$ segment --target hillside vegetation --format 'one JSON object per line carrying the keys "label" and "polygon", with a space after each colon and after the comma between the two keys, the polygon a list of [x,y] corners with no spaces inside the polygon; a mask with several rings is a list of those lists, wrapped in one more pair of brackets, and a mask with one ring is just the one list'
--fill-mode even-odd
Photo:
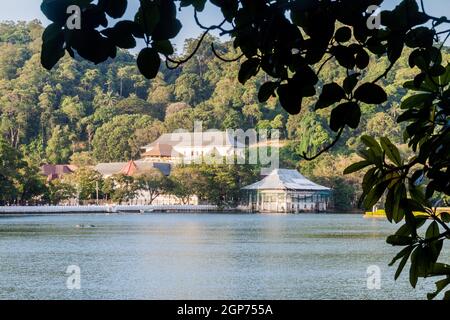
{"label": "hillside vegetation", "polygon": [[[44,28],[37,20],[27,23],[4,22],[0,24],[0,134],[5,147],[10,147],[33,167],[45,163],[74,163],[80,165],[92,164],[96,162],[123,161],[139,158],[140,147],[154,140],[162,133],[181,128],[192,130],[194,120],[203,121],[203,129],[252,128],[280,130],[282,138],[290,141],[281,151],[281,164],[286,167],[299,167],[304,174],[340,191],[336,201],[344,209],[355,202],[362,173],[341,177],[342,170],[354,161],[359,136],[366,134],[376,137],[387,136],[398,145],[402,144],[401,129],[396,122],[400,102],[405,93],[402,84],[413,76],[415,71],[407,67],[406,54],[383,81],[390,100],[382,106],[363,106],[362,124],[355,130],[347,130],[338,144],[330,153],[312,162],[301,161],[299,154],[305,152],[313,154],[334,137],[334,133],[328,128],[329,109],[311,113],[317,98],[308,98],[300,114],[294,116],[286,114],[275,97],[263,104],[258,102],[258,87],[268,79],[261,73],[242,86],[237,79],[239,62],[223,63],[213,55],[210,45],[213,41],[216,49],[224,57],[233,58],[239,55],[230,44],[209,36],[195,57],[176,70],[170,70],[163,66],[156,79],[150,81],[141,76],[136,66],[134,54],[122,50],[116,59],[99,65],[68,57],[63,58],[51,73],[43,69],[40,59],[41,37]],[[321,71],[321,81],[341,83],[346,76],[345,71],[335,63],[329,63]],[[367,79],[374,78],[386,69],[388,62],[383,59],[372,60]],[[197,39],[188,39],[180,52],[190,53],[197,43]]]}

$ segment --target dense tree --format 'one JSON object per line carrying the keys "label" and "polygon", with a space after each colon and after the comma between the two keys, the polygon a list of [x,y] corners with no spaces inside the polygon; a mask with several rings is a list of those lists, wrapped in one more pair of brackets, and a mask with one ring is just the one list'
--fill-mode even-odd
{"label": "dense tree", "polygon": [[88,167],[80,167],[73,173],[64,177],[64,182],[70,184],[76,191],[76,196],[79,201],[90,200],[97,200],[97,195],[100,197],[99,191],[101,190],[101,186],[103,181],[102,175],[98,172]]}
{"label": "dense tree", "polygon": [[57,125],[53,130],[46,149],[47,158],[51,163],[58,164],[62,164],[66,163],[69,159],[71,152],[70,145],[71,143],[69,134],[69,130],[67,126],[63,127]]}
{"label": "dense tree", "polygon": [[119,204],[126,203],[131,200],[136,196],[138,189],[137,190],[138,185],[135,182],[133,177],[127,175],[121,174],[113,175],[108,183],[108,189],[106,190],[110,192],[110,197],[112,201]]}
{"label": "dense tree", "polygon": [[0,138],[0,204],[4,205],[5,203],[17,198],[18,191],[17,188],[17,184],[16,184],[20,177],[18,170],[24,167],[25,163],[21,159],[19,152],[10,146],[7,142]]}
{"label": "dense tree", "polygon": [[48,183],[47,192],[46,197],[48,202],[53,205],[57,205],[63,203],[63,202],[77,197],[77,191],[75,187],[71,184],[60,179],[56,179]]}
{"label": "dense tree", "polygon": [[189,166],[180,166],[173,169],[170,176],[171,184],[172,185],[171,192],[173,194],[181,200],[185,204],[190,204],[191,198],[195,195],[199,196],[199,199],[203,197],[204,188],[202,188],[206,183],[206,177],[193,167]]}
{"label": "dense tree", "polygon": [[170,192],[170,184],[168,178],[163,175],[160,170],[154,168],[140,173],[134,178],[137,185],[138,190],[144,191],[149,196],[145,199],[147,204],[152,204],[155,199],[162,194]]}
{"label": "dense tree", "polygon": [[79,167],[86,167],[95,165],[96,163],[91,153],[84,151],[85,152],[80,152],[72,154],[70,158],[70,164]]}
{"label": "dense tree", "polygon": [[[6,68],[0,72],[6,77],[0,80],[2,125],[2,134],[14,148],[33,140],[41,133],[42,125],[29,119],[40,119],[32,116],[43,86],[48,81],[54,85],[58,107],[61,97],[90,96],[88,92],[77,84],[87,65],[79,61],[80,57],[96,63],[105,62],[100,68],[99,85],[104,90],[122,93],[118,68],[134,66],[133,56],[121,50],[136,47],[136,38],[147,44],[136,59],[137,67],[144,76],[151,78],[174,67],[182,68],[163,77],[166,84],[179,84],[175,97],[190,101],[211,103],[221,122],[228,114],[227,125],[235,125],[242,104],[239,100],[243,98],[246,104],[260,104],[261,116],[255,126],[262,128],[278,127],[279,121],[274,121],[282,106],[289,114],[300,114],[304,111],[317,113],[332,138],[321,148],[308,148],[302,157],[313,160],[333,147],[340,153],[348,153],[346,149],[361,144],[348,141],[351,135],[362,136],[367,126],[366,120],[390,107],[401,105],[393,114],[401,125],[402,135],[411,152],[402,154],[387,136],[377,140],[363,135],[360,153],[363,160],[347,169],[346,174],[365,167],[362,199],[368,208],[383,198],[388,219],[398,223],[404,220],[405,224],[395,235],[388,238],[389,243],[405,247],[393,260],[401,259],[397,276],[410,258],[410,281],[414,287],[419,277],[444,276],[433,297],[449,284],[449,266],[438,262],[443,240],[449,237],[448,215],[438,216],[433,208],[450,194],[448,113],[450,72],[447,49],[443,46],[450,34],[448,17],[434,17],[427,14],[422,1],[399,0],[396,8],[381,13],[381,28],[369,28],[367,22],[370,16],[366,11],[369,5],[381,5],[383,0],[333,1],[250,1],[244,0],[210,1],[221,9],[224,20],[213,26],[199,26],[206,30],[201,42],[189,41],[183,54],[177,57],[170,42],[179,32],[182,26],[177,17],[176,4],[194,7],[198,12],[203,10],[206,0],[144,2],[134,21],[108,28],[106,16],[119,20],[125,12],[127,1],[80,2],[84,23],[82,30],[71,30],[65,27],[65,6],[51,0],[43,0],[42,11],[53,23],[47,27],[43,37],[41,62],[47,69],[56,68],[48,80],[36,66],[36,36],[39,25],[2,25],[0,40],[9,44],[26,46],[32,56],[24,65],[25,72],[16,79],[17,71]],[[213,42],[205,35],[213,29],[230,35],[233,41],[226,46],[216,46],[215,54],[220,60],[233,61],[225,67],[214,60],[204,41]],[[168,130],[190,125],[195,111],[176,112],[165,119]],[[233,91],[228,88],[234,85],[236,76],[240,83],[247,85],[253,81],[258,88],[257,101],[252,102],[253,92],[239,86]],[[413,211],[424,211],[424,216],[434,220],[424,234],[420,229],[425,217],[414,217]],[[145,94],[145,80],[133,83],[133,91],[140,97]],[[54,126],[67,124],[56,109],[51,116]],[[20,57],[7,66],[23,64]],[[143,18],[148,15],[161,17],[157,21]],[[135,68],[128,79],[135,81]],[[198,97],[192,95],[192,88],[199,92]],[[114,65],[109,58],[115,58],[119,65]],[[62,57],[66,51],[74,58]],[[166,67],[161,62],[161,55],[165,57]]]}
{"label": "dense tree", "polygon": [[138,158],[141,150],[133,150],[132,147],[131,140],[135,138],[135,134],[136,130],[145,128],[152,124],[155,121],[149,116],[142,116],[135,114],[131,115],[122,115],[114,117],[111,121],[106,123],[96,131],[93,141],[93,156],[99,161],[107,162],[110,161],[125,161]]}

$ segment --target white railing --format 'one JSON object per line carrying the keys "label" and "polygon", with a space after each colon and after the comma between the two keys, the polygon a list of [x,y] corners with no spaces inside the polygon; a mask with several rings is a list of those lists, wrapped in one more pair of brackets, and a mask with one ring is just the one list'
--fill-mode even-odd
{"label": "white railing", "polygon": [[214,211],[218,209],[218,207],[214,205],[101,205],[79,206],[0,206],[0,214],[25,213],[31,214],[36,213],[106,213],[129,212],[146,212],[169,211]]}

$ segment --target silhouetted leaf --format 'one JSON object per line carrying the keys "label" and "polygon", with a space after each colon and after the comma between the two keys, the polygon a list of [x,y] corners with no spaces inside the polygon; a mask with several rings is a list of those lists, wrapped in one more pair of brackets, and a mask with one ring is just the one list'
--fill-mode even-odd
{"label": "silhouetted leaf", "polygon": [[276,87],[277,89],[279,85],[279,83],[273,82],[267,82],[262,85],[261,86],[258,93],[258,99],[260,103],[266,102],[269,98],[275,94]]}
{"label": "silhouetted leaf", "polygon": [[361,141],[368,147],[372,150],[374,151],[374,152],[377,156],[381,156],[382,152],[382,150],[380,144],[372,137],[367,135],[363,135],[361,138]]}
{"label": "silhouetted leaf", "polygon": [[102,31],[102,34],[112,39],[115,45],[121,48],[126,49],[130,49],[136,47],[136,41],[133,36],[133,34],[137,34],[139,31],[139,26],[135,22],[131,21],[119,21],[113,28],[109,28]]}
{"label": "silhouetted leaf", "polygon": [[99,0],[99,6],[102,7],[109,16],[116,19],[122,17],[124,14],[127,8],[128,1],[126,0]]}
{"label": "silhouetted leaf", "polygon": [[247,80],[256,75],[259,69],[259,67],[261,60],[258,58],[252,58],[242,63],[238,76],[238,79],[241,84],[245,84]]}
{"label": "silhouetted leaf", "polygon": [[142,32],[148,35],[152,35],[155,28],[160,21],[161,17],[160,11],[158,5],[154,2],[145,1],[143,6],[139,8],[138,12],[136,13],[134,21],[141,26]]}
{"label": "silhouetted leaf", "polygon": [[354,129],[358,127],[360,121],[361,113],[360,107],[357,103],[353,102],[348,102],[341,104],[332,110],[330,120],[330,127],[333,131],[337,132],[338,130],[346,125]]}
{"label": "silhouetted leaf", "polygon": [[[449,285],[450,285],[450,276],[447,276],[446,278],[439,280],[435,282],[436,287],[436,291],[432,293],[427,294],[427,298],[430,300],[435,298],[440,292]],[[447,291],[447,293],[450,292],[450,291]]]}
{"label": "silhouetted leaf", "polygon": [[378,201],[385,191],[389,183],[389,181],[383,181],[375,185],[367,194],[365,198],[363,203],[365,208],[368,209],[372,208]]}
{"label": "silhouetted leaf", "polygon": [[356,55],[355,60],[356,66],[360,69],[364,69],[369,65],[370,59],[369,55],[367,53],[364,49],[361,49]]}
{"label": "silhouetted leaf", "polygon": [[157,51],[167,56],[171,55],[174,53],[174,49],[170,41],[168,40],[162,40],[160,41],[155,41],[152,43],[152,47]]}
{"label": "silhouetted leaf", "polygon": [[186,7],[191,5],[194,6],[195,9],[200,12],[203,11],[205,6],[206,0],[181,0],[180,2],[180,6],[182,7]]}
{"label": "silhouetted leaf", "polygon": [[43,35],[43,39],[41,56],[41,60],[42,66],[48,70],[51,70],[56,64],[64,55],[64,34],[60,26],[54,23],[48,26],[45,30]]}
{"label": "silhouetted leaf", "polygon": [[354,98],[358,100],[368,104],[380,104],[386,101],[387,99],[387,95],[385,91],[379,86],[375,84],[371,83],[364,83],[355,90]]}
{"label": "silhouetted leaf", "polygon": [[317,103],[316,102],[315,110],[325,108],[335,103],[339,102],[346,97],[344,91],[341,86],[337,85],[339,84],[332,82],[334,83],[325,84],[323,87],[322,92]]}
{"label": "silhouetted leaf", "polygon": [[158,52],[153,48],[143,48],[137,58],[137,64],[140,71],[147,79],[151,79],[155,78],[159,70],[161,61]]}
{"label": "silhouetted leaf", "polygon": [[368,161],[361,161],[356,163],[355,163],[346,168],[343,173],[345,174],[349,174],[360,170],[372,164]]}
{"label": "silhouetted leaf", "polygon": [[353,90],[357,84],[358,82],[358,78],[360,75],[360,73],[355,73],[348,76],[344,79],[343,86],[345,93],[349,94],[353,92]]}
{"label": "silhouetted leaf", "polygon": [[413,242],[413,238],[406,236],[394,235],[390,235],[389,237],[388,235],[386,242],[389,244],[396,246],[404,246],[411,245]]}
{"label": "silhouetted leaf", "polygon": [[386,154],[386,155],[392,162],[398,166],[402,166],[402,159],[399,152],[398,148],[386,137],[381,137],[380,139],[381,145]]}
{"label": "silhouetted leaf", "polygon": [[277,93],[279,97],[280,102],[282,106],[288,113],[293,114],[297,114],[300,112],[302,103],[302,95],[298,89],[288,84],[283,84],[278,87]]}
{"label": "silhouetted leaf", "polygon": [[348,41],[351,39],[351,35],[352,33],[350,28],[346,26],[343,26],[336,31],[335,36],[335,40],[340,43],[343,43]]}
{"label": "silhouetted leaf", "polygon": [[440,232],[439,231],[439,226],[437,222],[433,220],[427,229],[426,233],[426,237],[427,239],[432,238],[438,236]]}

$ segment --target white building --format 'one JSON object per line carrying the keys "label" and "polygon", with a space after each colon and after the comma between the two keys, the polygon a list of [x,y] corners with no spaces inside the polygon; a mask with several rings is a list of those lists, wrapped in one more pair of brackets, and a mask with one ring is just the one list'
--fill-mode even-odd
{"label": "white building", "polygon": [[250,210],[258,212],[318,212],[327,210],[331,191],[331,189],[317,184],[307,179],[296,170],[282,169],[276,169],[262,180],[243,188],[244,192],[248,192],[248,206]]}
{"label": "white building", "polygon": [[160,161],[175,163],[190,163],[196,160],[212,157],[220,158],[237,156],[238,157],[245,157],[245,145],[235,139],[234,135],[228,132],[216,131],[205,131],[203,132],[185,132],[164,134],[152,143],[142,148],[144,152],[142,155],[142,160],[147,161]]}

